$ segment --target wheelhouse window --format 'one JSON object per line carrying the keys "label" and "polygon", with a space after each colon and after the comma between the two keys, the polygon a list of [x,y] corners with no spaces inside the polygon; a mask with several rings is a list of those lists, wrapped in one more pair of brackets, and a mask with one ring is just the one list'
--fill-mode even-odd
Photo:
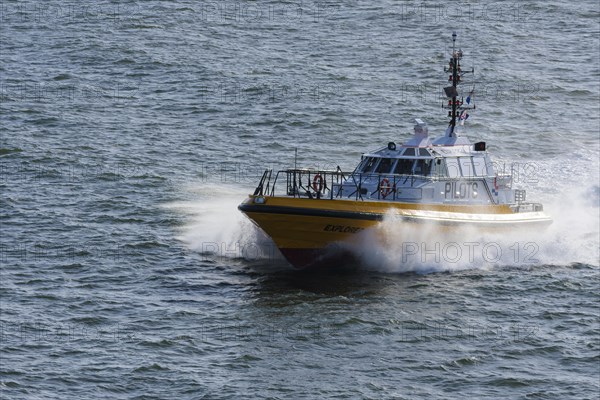
{"label": "wheelhouse window", "polygon": [[419,155],[422,156],[429,156],[431,155],[427,149],[423,148],[419,148]]}
{"label": "wheelhouse window", "polygon": [[355,169],[356,170],[353,172],[359,173],[357,172],[362,172],[368,160],[367,159],[367,158],[362,157],[360,162]]}
{"label": "wheelhouse window", "polygon": [[486,169],[488,176],[491,175],[495,175],[495,170],[494,165],[491,160],[490,158],[486,158]]}
{"label": "wheelhouse window", "polygon": [[428,176],[430,173],[432,165],[432,159],[417,159],[416,162],[414,170],[414,175],[419,175]]}
{"label": "wheelhouse window", "polygon": [[377,167],[376,172],[378,173],[382,173],[387,174],[385,173],[390,173],[391,169],[392,169],[393,163],[396,160],[389,158],[383,158]]}
{"label": "wheelhouse window", "polygon": [[370,173],[374,170],[378,160],[380,160],[378,158],[374,157],[369,157],[360,172],[365,173]]}
{"label": "wheelhouse window", "polygon": [[445,161],[446,161],[446,165],[448,176],[451,178],[459,178],[461,175],[459,167],[458,159],[456,158],[446,158]]}
{"label": "wheelhouse window", "polygon": [[472,162],[471,157],[459,157],[459,160],[462,172],[463,177],[473,177],[474,175],[473,166]]}
{"label": "wheelhouse window", "polygon": [[440,158],[438,158],[434,160],[432,170],[432,175],[434,175],[438,177],[443,177],[447,176],[446,169],[446,165],[444,159]]}
{"label": "wheelhouse window", "polygon": [[486,160],[482,157],[473,157],[473,162],[475,173],[478,176],[487,176],[487,169],[485,161]]}
{"label": "wheelhouse window", "polygon": [[412,174],[413,167],[414,161],[413,159],[398,159],[395,170],[394,171],[395,174],[408,175]]}
{"label": "wheelhouse window", "polygon": [[415,156],[415,149],[413,148],[406,148],[403,154],[403,156]]}

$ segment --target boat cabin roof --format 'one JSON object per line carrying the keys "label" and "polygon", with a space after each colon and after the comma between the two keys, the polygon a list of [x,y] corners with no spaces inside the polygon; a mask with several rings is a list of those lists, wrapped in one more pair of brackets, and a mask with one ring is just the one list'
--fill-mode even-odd
{"label": "boat cabin roof", "polygon": [[383,157],[388,158],[423,158],[456,157],[465,156],[484,157],[486,153],[485,151],[477,151],[474,149],[474,145],[448,146],[435,146],[421,147],[403,146],[393,149],[393,142],[388,146],[375,151],[363,154],[364,157],[375,157],[379,158]]}

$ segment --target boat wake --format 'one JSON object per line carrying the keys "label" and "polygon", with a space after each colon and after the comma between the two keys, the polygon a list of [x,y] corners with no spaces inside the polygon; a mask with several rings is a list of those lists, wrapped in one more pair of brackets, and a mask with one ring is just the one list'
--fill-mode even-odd
{"label": "boat wake", "polygon": [[399,216],[390,212],[376,228],[364,232],[354,241],[345,247],[360,261],[362,267],[371,270],[396,273],[411,272],[427,274],[426,273],[472,269],[487,269],[501,267],[530,267],[538,265],[570,265],[579,263],[599,266],[599,242],[600,232],[598,222],[600,218],[597,197],[593,202],[593,193],[570,191],[547,203],[547,211],[555,220],[547,229],[525,229],[497,232],[483,232],[475,228],[465,227],[440,230],[439,226],[428,223],[415,224],[399,223]]}

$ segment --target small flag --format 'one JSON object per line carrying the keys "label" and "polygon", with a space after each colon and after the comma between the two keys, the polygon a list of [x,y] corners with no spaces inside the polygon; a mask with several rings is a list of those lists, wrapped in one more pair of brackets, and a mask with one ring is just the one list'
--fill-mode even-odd
{"label": "small flag", "polygon": [[463,110],[459,118],[460,120],[460,125],[463,126],[465,121],[468,119],[469,115],[466,111],[467,110]]}
{"label": "small flag", "polygon": [[474,93],[474,90],[472,90],[469,94],[466,99],[466,103],[469,104],[470,104],[471,98],[471,97]]}

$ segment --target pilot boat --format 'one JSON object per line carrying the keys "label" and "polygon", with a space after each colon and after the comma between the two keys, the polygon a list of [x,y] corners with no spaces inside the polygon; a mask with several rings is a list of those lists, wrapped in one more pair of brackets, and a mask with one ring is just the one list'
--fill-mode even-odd
{"label": "pilot boat", "polygon": [[450,85],[444,88],[443,108],[448,109],[449,124],[443,135],[436,139],[430,138],[427,125],[423,120],[415,119],[414,136],[400,146],[391,141],[385,147],[363,154],[360,163],[352,172],[307,169],[265,170],[254,192],[238,208],[272,239],[283,255],[296,268],[323,266],[331,262],[332,255],[340,258],[339,245],[349,241],[367,229],[373,228],[391,214],[394,218],[393,223],[402,224],[426,223],[445,231],[466,227],[488,231],[513,231],[523,228],[540,229],[553,221],[543,210],[542,204],[526,201],[526,190],[513,188],[512,172],[497,171],[484,142],[472,143],[463,133],[465,120],[475,107],[473,90],[466,98],[457,89],[466,74],[475,72],[462,70],[460,64],[463,53],[455,48],[456,34],[452,34],[453,45],[448,67]]}

